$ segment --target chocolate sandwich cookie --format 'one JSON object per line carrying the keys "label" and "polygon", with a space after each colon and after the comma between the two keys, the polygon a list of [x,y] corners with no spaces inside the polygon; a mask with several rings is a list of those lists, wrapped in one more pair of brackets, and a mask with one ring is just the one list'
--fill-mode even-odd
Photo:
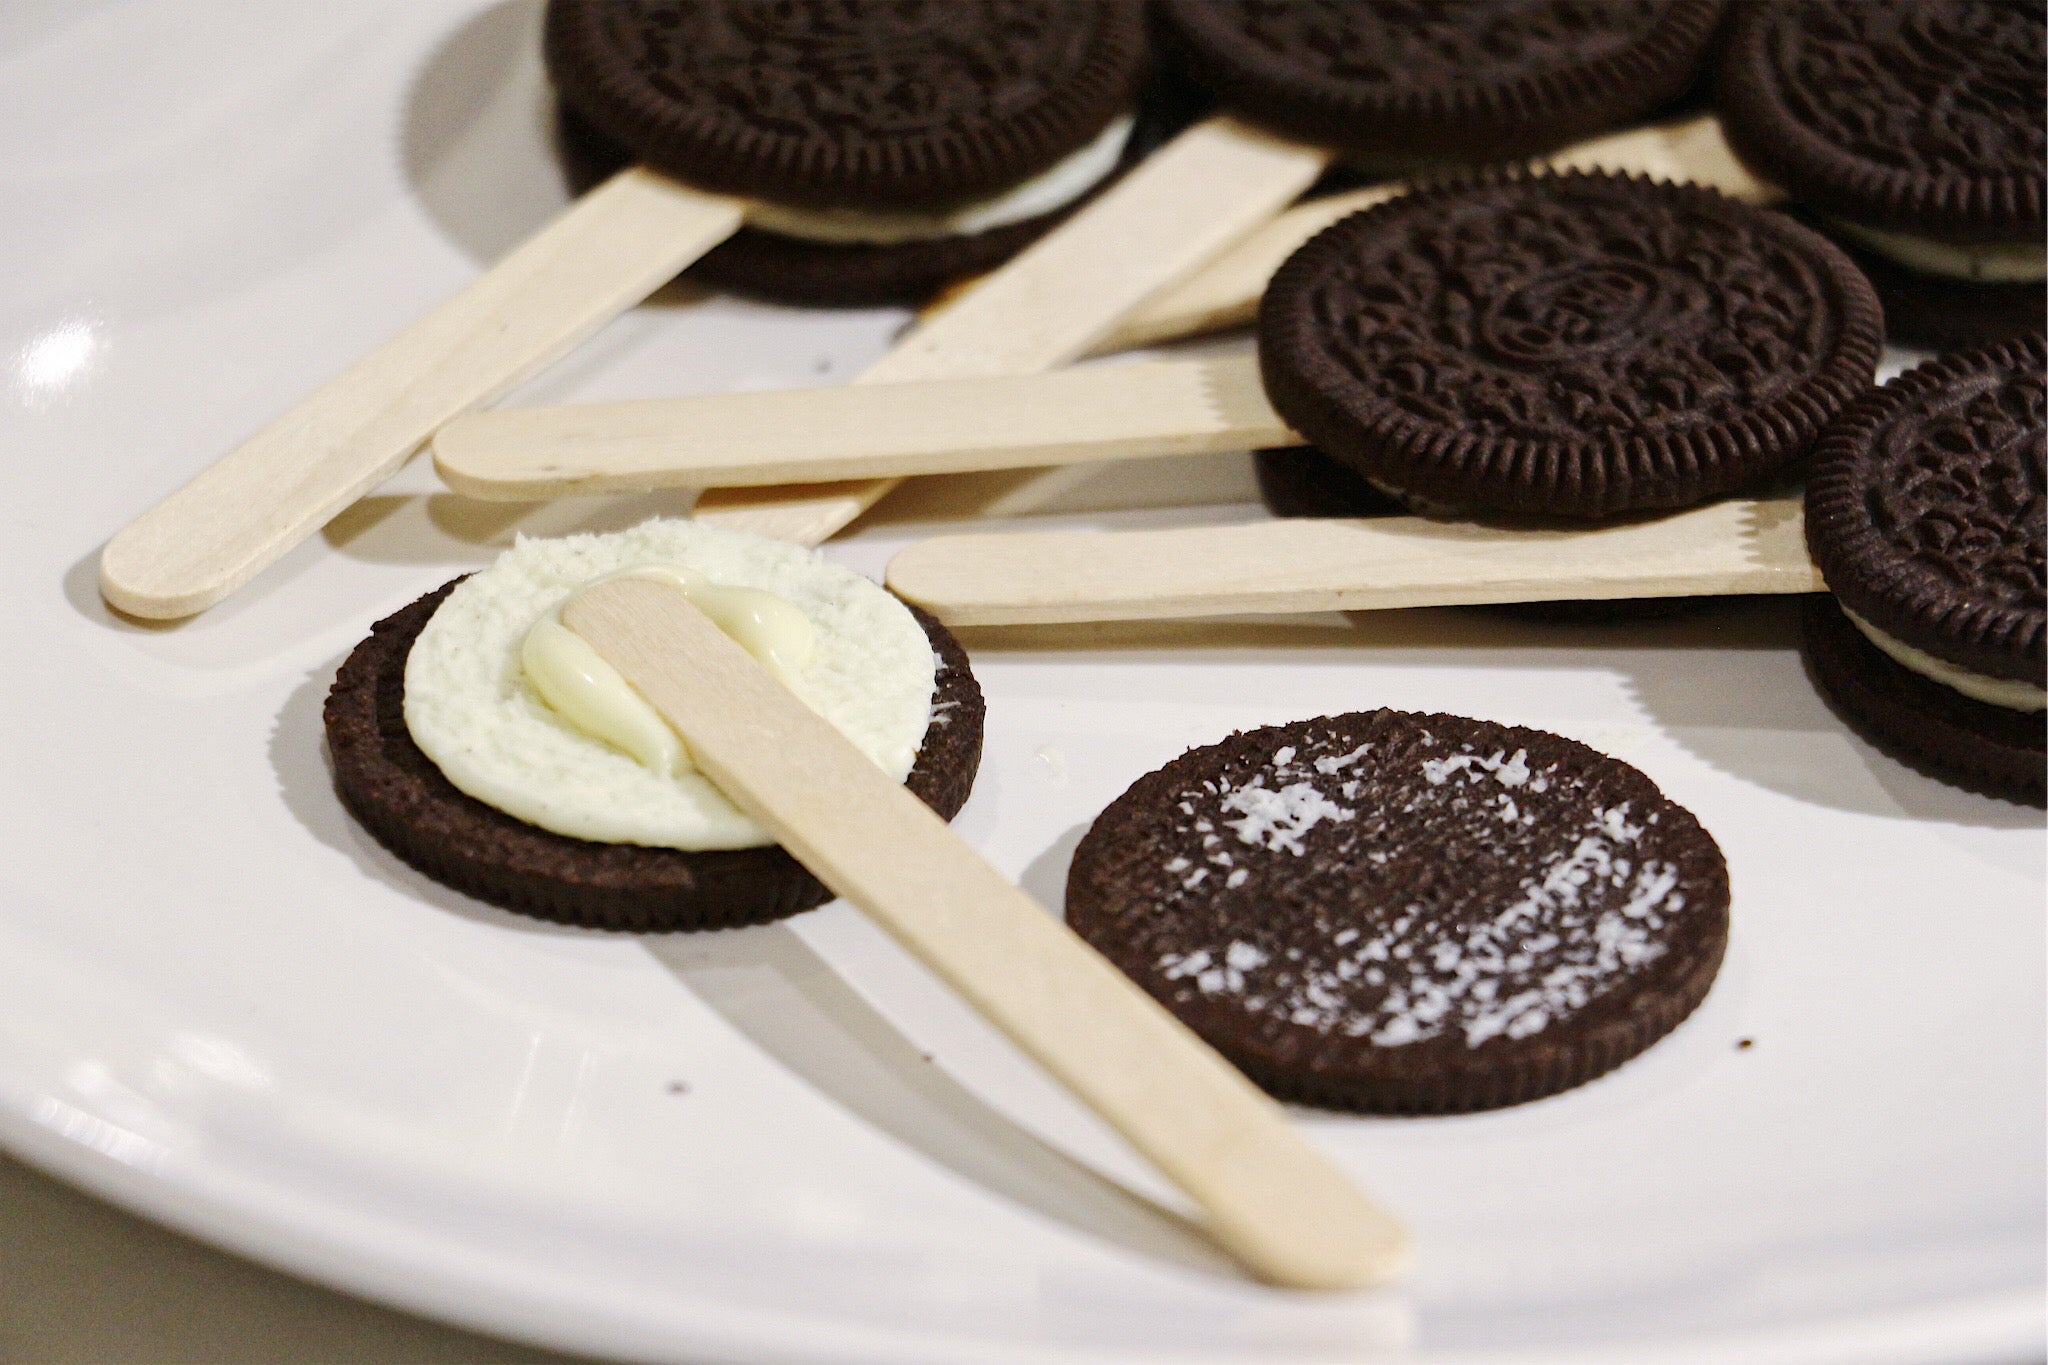
{"label": "chocolate sandwich cookie", "polygon": [[1866,247],[1849,237],[1837,235],[1835,240],[1871,283],[1883,309],[1887,338],[1900,344],[1936,350],[1963,349],[2008,337],[2041,333],[2048,322],[2048,288],[2043,282],[1982,283],[1952,279],[1914,269]]}
{"label": "chocolate sandwich cookie", "polygon": [[1868,271],[1883,303],[1891,338],[1935,347],[1977,344],[2044,327],[2048,259],[2044,259],[2044,163],[2048,163],[2048,60],[2043,7],[2032,0],[1806,0],[1798,4],[1736,5],[1716,76],[1716,99],[1730,143],[1746,164],[1822,217],[1827,231],[1876,264]]}
{"label": "chocolate sandwich cookie", "polygon": [[1702,188],[1603,174],[1485,175],[1419,190],[1339,221],[1303,246],[1277,271],[1260,305],[1259,356],[1267,395],[1281,416],[1318,448],[1421,511],[1470,510],[1594,517],[1685,506],[1750,485],[1803,457],[1823,425],[1871,383],[1882,344],[1880,311],[1868,283],[1832,243],[1787,219]]}
{"label": "chocolate sandwich cookie", "polygon": [[[341,666],[325,706],[325,725],[338,791],[351,812],[387,849],[429,877],[479,899],[538,918],[595,928],[652,932],[740,926],[782,918],[824,903],[832,894],[780,846],[695,851],[588,840],[559,834],[514,817],[457,789],[415,741],[405,721],[404,694],[407,659],[419,634],[457,583],[449,583],[378,623]],[[912,607],[938,658],[931,720],[905,786],[948,820],[966,803],[980,760],[985,705],[963,649],[938,621]]]}
{"label": "chocolate sandwich cookie", "polygon": [[1054,225],[1135,156],[1131,108],[1145,60],[1142,14],[1135,0],[1076,6],[1049,0],[912,0],[908,3],[754,3],[732,0],[627,5],[598,0],[550,0],[543,49],[565,111],[563,145],[575,168],[610,168],[636,157],[693,185],[754,199],[750,225],[698,264],[698,278],[790,301],[845,304],[916,300],[952,278],[991,268]]}
{"label": "chocolate sandwich cookie", "polygon": [[[953,282],[995,269],[1086,205],[1183,128],[1192,116],[1187,102],[1155,81],[1140,98],[1113,168],[1070,201],[1048,211],[982,230],[884,243],[808,239],[756,226],[744,227],[684,272],[684,279],[769,302],[812,307],[865,307],[920,304]],[[625,147],[606,138],[567,105],[559,105],[557,125],[558,143],[571,185],[580,194],[630,163],[634,157]]]}
{"label": "chocolate sandwich cookie", "polygon": [[1379,710],[1254,730],[1188,753],[1139,780],[1100,815],[1076,849],[1065,900],[1069,924],[1261,1086],[1282,1099],[1377,1113],[1446,1113],[1502,1107],[1568,1089],[1622,1064],[1674,1028],[1706,997],[1727,944],[1729,887],[1723,858],[1711,835],[1636,769],[1555,734],[1452,716]]}
{"label": "chocolate sandwich cookie", "polygon": [[1520,159],[1632,121],[1679,96],[1693,82],[1721,16],[1719,0],[1511,0],[1502,3],[1417,4],[1407,0],[1158,0],[1162,52],[1234,110],[1287,136],[1404,166],[1429,159],[1481,163]]}
{"label": "chocolate sandwich cookie", "polygon": [[1809,548],[1835,598],[1816,601],[1806,617],[1806,658],[1824,696],[1871,742],[1960,784],[2037,804],[2044,792],[2043,706],[2048,706],[2048,502],[2047,346],[2031,335],[1980,350],[1952,353],[1905,373],[1852,407],[1827,433],[1816,452],[1807,490],[1806,529]]}

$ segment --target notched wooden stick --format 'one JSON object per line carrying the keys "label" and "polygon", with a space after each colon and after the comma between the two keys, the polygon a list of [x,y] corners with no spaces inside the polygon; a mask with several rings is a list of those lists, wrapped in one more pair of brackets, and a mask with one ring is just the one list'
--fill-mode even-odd
{"label": "notched wooden stick", "polygon": [[1341,1289],[1376,1284],[1400,1272],[1409,1250],[1402,1223],[1372,1203],[1291,1126],[1282,1110],[1065,926],[1003,877],[945,823],[786,690],[671,586],[619,579],[588,590],[565,607],[563,622],[591,643],[682,734],[698,767],[825,884],[864,911],[1124,1137],[1198,1204],[1216,1241],[1261,1279],[1294,1288]]}
{"label": "notched wooden stick", "polygon": [[1149,531],[965,535],[933,538],[899,551],[887,567],[888,586],[952,626],[997,626],[1543,601],[1821,591],[1824,585],[1806,553],[1800,497],[1782,495],[1763,499],[1736,498],[1657,516],[1585,525],[1526,528],[1410,517],[1275,520],[1222,527]]}
{"label": "notched wooden stick", "polygon": [[637,165],[626,169],[580,199],[529,241],[419,320],[332,380],[115,535],[101,553],[98,582],[105,601],[125,613],[154,620],[187,617],[220,601],[401,467],[443,423],[508,391],[642,299],[741,226],[740,201],[697,191]]}

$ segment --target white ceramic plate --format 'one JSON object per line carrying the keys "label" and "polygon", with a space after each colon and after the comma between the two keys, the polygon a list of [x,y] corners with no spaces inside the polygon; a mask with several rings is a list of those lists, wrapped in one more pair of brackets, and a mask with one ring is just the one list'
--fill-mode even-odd
{"label": "white ceramic plate", "polygon": [[[417,877],[358,832],[331,795],[318,714],[333,667],[371,622],[527,531],[623,524],[669,504],[657,499],[523,510],[462,504],[414,469],[223,607],[183,627],[148,629],[110,619],[93,593],[93,556],[108,533],[499,254],[562,202],[546,148],[528,0],[473,12],[400,3],[34,5],[0,10],[0,427],[5,453],[0,740],[0,1140],[24,1156],[135,1208],[285,1267],[432,1314],[561,1345],[647,1358],[905,1362],[1482,1360],[1959,1361],[2029,1358],[2040,1349],[2043,1254],[2043,845],[2037,815],[1919,779],[1845,734],[1803,680],[1782,602],[1634,628],[1549,628],[1473,612],[971,638],[991,707],[985,773],[959,828],[1051,906],[1078,831],[1126,783],[1185,747],[1240,727],[1371,705],[1446,709],[1556,729],[1636,762],[1705,821],[1730,857],[1736,926],[1729,962],[1704,1009],[1648,1055],[1589,1087],[1501,1114],[1416,1122],[1299,1115],[1306,1131],[1416,1225],[1421,1259],[1401,1290],[1367,1297],[1288,1296],[1247,1283],[1181,1227],[1157,1181],[844,906],[745,933],[646,940],[558,930],[483,908]],[[522,395],[549,400],[836,381],[883,351],[899,315],[780,311],[676,294],[622,321]],[[1029,524],[1134,524],[1255,516],[1244,460],[930,486],[833,552],[868,572],[925,529],[1006,510]]]}

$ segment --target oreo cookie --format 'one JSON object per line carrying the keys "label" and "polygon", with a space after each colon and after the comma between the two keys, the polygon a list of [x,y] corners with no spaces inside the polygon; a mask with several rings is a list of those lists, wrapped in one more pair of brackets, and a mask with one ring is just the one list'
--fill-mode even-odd
{"label": "oreo cookie", "polygon": [[[648,932],[731,927],[780,919],[826,902],[832,894],[785,851],[775,846],[697,852],[577,839],[523,822],[458,790],[416,745],[403,717],[405,667],[413,643],[455,583],[449,583],[378,623],[342,664],[323,714],[338,792],[354,816],[387,849],[429,877],[477,898],[537,918],[594,928]],[[938,621],[913,607],[939,662],[932,720],[905,786],[950,820],[967,800],[980,761],[984,704],[962,648]]]}
{"label": "oreo cookie", "polygon": [[1145,55],[1142,13],[1135,0],[1078,5],[1052,0],[791,0],[770,5],[748,0],[549,0],[542,47],[560,97],[602,133],[657,168],[707,189],[817,209],[920,210],[981,197],[1017,184],[1084,146],[1133,102]]}
{"label": "oreo cookie", "polygon": [[1803,604],[1801,616],[1801,656],[1818,691],[1834,710],[1873,745],[1917,771],[1971,791],[2035,806],[2044,805],[2044,771],[2048,766],[2041,713],[2014,710],[1978,701],[1906,668],[1876,646],[1827,595],[1817,595]]}
{"label": "oreo cookie", "polygon": [[1749,486],[1802,458],[1824,424],[1870,385],[1881,349],[1881,312],[1867,282],[1835,246],[1786,218],[1704,189],[1609,174],[1485,175],[1418,190],[1340,221],[1304,245],[1277,271],[1260,305],[1259,354],[1268,399],[1296,431],[1378,487],[1417,507],[1590,517],[1681,507]]}
{"label": "oreo cookie", "polygon": [[625,5],[596,0],[551,0],[544,49],[561,98],[561,143],[573,180],[591,183],[637,157],[691,183],[755,198],[755,221],[696,263],[694,279],[783,302],[839,306],[919,302],[953,280],[993,268],[1050,229],[1157,143],[1158,119],[1135,127],[1129,112],[1144,63],[1143,26],[1134,0],[1087,6],[1028,0],[762,4],[731,0]]}
{"label": "oreo cookie", "polygon": [[1710,834],[1636,769],[1555,734],[1458,717],[1379,710],[1254,730],[1188,753],[1141,779],[1101,814],[1077,847],[1065,898],[1069,924],[1261,1086],[1282,1099],[1372,1113],[1453,1113],[1520,1103],[1582,1084],[1638,1054],[1680,1023],[1706,996],[1726,949],[1729,891],[1725,861]]}
{"label": "oreo cookie", "polygon": [[2044,164],[2048,164],[2048,44],[2042,5],[1998,0],[1810,0],[1796,5],[1737,5],[1716,74],[1716,100],[1731,146],[1750,167],[1825,219],[1828,232],[1886,264],[1872,273],[1895,341],[1944,346],[1980,343],[2043,327],[2044,311]]}
{"label": "oreo cookie", "polygon": [[1852,407],[1826,434],[1814,458],[1805,502],[1808,549],[1840,606],[1816,607],[1807,617],[1807,658],[1821,690],[1852,725],[1882,747],[1964,784],[2021,800],[2043,799],[2043,707],[2048,700],[2048,402],[2048,345],[2033,335],[1979,350],[1952,353],[1905,373]]}
{"label": "oreo cookie", "polygon": [[1936,350],[1962,349],[2017,336],[2042,333],[2048,325],[2048,287],[2042,282],[1976,282],[1944,277],[1914,269],[1838,233],[1833,238],[1871,283],[1883,309],[1887,339],[1899,344]]}
{"label": "oreo cookie", "polygon": [[[884,243],[821,241],[749,225],[707,253],[684,273],[685,279],[764,301],[809,307],[865,307],[921,304],[953,282],[995,269],[1094,199],[1191,121],[1191,109],[1155,81],[1140,99],[1114,167],[1075,198],[1051,210],[982,230]],[[566,104],[558,106],[557,141],[571,186],[580,194],[633,161],[632,152],[607,138]]]}
{"label": "oreo cookie", "polygon": [[1158,0],[1162,50],[1188,74],[1246,117],[1289,136],[1372,158],[1480,163],[1519,159],[1634,120],[1678,97],[1692,84],[1721,17],[1720,0],[1511,0],[1491,4],[1421,5],[1402,0]]}

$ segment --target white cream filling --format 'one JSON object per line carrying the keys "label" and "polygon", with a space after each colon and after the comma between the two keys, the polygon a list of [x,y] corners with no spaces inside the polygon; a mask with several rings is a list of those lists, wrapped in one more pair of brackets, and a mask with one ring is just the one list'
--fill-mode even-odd
{"label": "white cream filling", "polygon": [[1843,613],[1871,643],[1904,668],[1979,701],[2015,711],[2041,711],[2048,708],[2048,689],[2029,682],[1991,677],[1968,670],[1929,654],[1891,636],[1844,608]]}
{"label": "white cream filling", "polygon": [[[520,647],[524,677],[551,709],[581,730],[622,750],[656,773],[677,775],[695,765],[680,735],[599,652],[561,622],[563,605],[543,615],[529,630]],[[692,569],[671,563],[638,567],[588,583],[567,601],[572,601],[599,584],[626,577],[662,582],[679,590],[720,629],[793,690],[798,689],[815,644],[815,633],[803,613],[788,601],[759,589],[714,583]]]}
{"label": "white cream filling", "polygon": [[1028,180],[999,193],[936,212],[802,208],[757,201],[750,204],[746,215],[751,226],[798,238],[831,243],[888,245],[981,233],[1060,209],[1074,202],[1114,171],[1131,133],[1135,119],[1128,115],[1113,120],[1093,141]]}
{"label": "white cream filling", "polygon": [[577,589],[600,577],[652,563],[683,565],[713,581],[770,592],[800,610],[814,631],[814,647],[792,689],[897,781],[908,775],[930,721],[937,666],[926,635],[902,603],[871,581],[798,546],[680,520],[657,520],[618,534],[521,540],[494,565],[462,582],[438,608],[411,650],[405,676],[404,718],[416,743],[458,789],[521,820],[566,835],[593,840],[695,850],[757,847],[774,841],[695,770],[663,773],[582,730],[547,706],[523,673],[521,650],[529,630]]}
{"label": "white cream filling", "polygon": [[1838,218],[1828,219],[1836,230],[1892,261],[1922,273],[1980,283],[2020,283],[2048,281],[2048,246],[2038,243],[1959,245],[1892,231],[1873,228]]}

